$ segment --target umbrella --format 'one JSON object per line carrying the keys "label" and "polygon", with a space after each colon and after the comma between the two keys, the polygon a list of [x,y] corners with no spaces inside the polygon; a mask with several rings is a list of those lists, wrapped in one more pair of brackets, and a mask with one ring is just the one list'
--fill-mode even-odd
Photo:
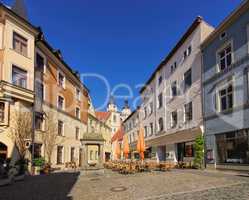
{"label": "umbrella", "polygon": [[121,152],[120,147],[120,145],[118,141],[116,141],[115,151],[115,155],[117,160],[120,159]]}
{"label": "umbrella", "polygon": [[140,140],[139,138],[140,142],[140,156],[141,160],[144,160],[145,144],[144,137],[144,131],[143,127],[140,127],[140,135],[139,133]]}
{"label": "umbrella", "polygon": [[124,137],[124,147],[123,152],[126,159],[128,159],[128,155],[130,151],[128,141],[128,137],[126,134]]}
{"label": "umbrella", "polygon": [[142,126],[140,126],[139,134],[137,144],[137,151],[139,152],[141,160],[144,160],[145,142],[144,139],[144,131]]}

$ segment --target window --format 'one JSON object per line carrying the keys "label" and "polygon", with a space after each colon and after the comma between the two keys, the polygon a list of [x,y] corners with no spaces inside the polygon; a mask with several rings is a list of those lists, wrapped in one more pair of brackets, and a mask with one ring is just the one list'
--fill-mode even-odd
{"label": "window", "polygon": [[[41,151],[42,145],[40,144],[35,143],[34,146],[34,158],[36,159],[37,158],[41,158]],[[31,148],[32,150],[32,145]]]}
{"label": "window", "polygon": [[58,134],[59,136],[63,136],[64,134],[64,124],[60,119],[58,122]]}
{"label": "window", "polygon": [[163,97],[161,92],[158,97],[158,108],[161,108],[163,105]]}
{"label": "window", "polygon": [[160,86],[162,82],[163,78],[162,80],[162,76],[160,76],[158,80],[158,85]]}
{"label": "window", "polygon": [[41,81],[36,81],[36,96],[40,101],[44,100],[44,87],[43,83],[39,82]]}
{"label": "window", "polygon": [[177,81],[174,81],[171,85],[171,97],[173,97],[177,96]]}
{"label": "window", "polygon": [[220,36],[220,40],[223,40],[227,35],[225,31],[221,33]]}
{"label": "window", "polygon": [[184,84],[185,90],[189,88],[190,86],[191,88],[192,82],[192,72],[191,67],[186,73],[185,71],[184,78]]}
{"label": "window", "polygon": [[172,128],[176,127],[177,123],[177,111],[175,111],[171,113],[171,128]]}
{"label": "window", "polygon": [[218,53],[219,63],[219,71],[222,71],[226,69],[231,66],[232,62],[232,51],[231,44],[230,44],[227,46],[222,50]]}
{"label": "window", "polygon": [[244,129],[246,130],[239,130],[234,132],[230,132],[223,134],[218,134],[216,135],[217,153],[218,163],[234,163],[245,164],[249,164],[249,155],[248,153],[249,149],[249,145],[248,141],[249,141],[248,129]]}
{"label": "window", "polygon": [[57,146],[57,164],[62,164],[63,162],[63,146]]}
{"label": "window", "polygon": [[80,129],[77,127],[76,126],[75,133],[75,139],[78,140],[80,139]]}
{"label": "window", "polygon": [[75,148],[73,147],[71,147],[71,149],[70,153],[71,151],[70,156],[70,161],[73,162],[75,161]]}
{"label": "window", "polygon": [[23,88],[27,88],[27,71],[21,69],[15,66],[12,66],[12,83],[17,86],[19,86]]}
{"label": "window", "polygon": [[44,69],[45,64],[44,59],[41,55],[37,53],[36,56],[36,66],[38,70],[44,73],[45,70]]}
{"label": "window", "polygon": [[41,113],[35,113],[35,129],[38,130],[43,130],[43,114]]}
{"label": "window", "polygon": [[175,73],[173,72],[175,71],[177,67],[177,63],[175,61],[173,65],[171,65],[171,73]]}
{"label": "window", "polygon": [[64,75],[60,72],[58,74],[58,82],[59,86],[65,88],[65,79]]}
{"label": "window", "polygon": [[98,151],[95,151],[95,160],[98,160]]}
{"label": "window", "polygon": [[149,136],[148,135],[147,125],[146,127],[145,125],[144,129],[145,133],[145,137]]}
{"label": "window", "polygon": [[0,123],[4,123],[5,119],[5,103],[4,102],[0,102]]}
{"label": "window", "polygon": [[153,102],[150,102],[150,114],[154,113],[153,112]]}
{"label": "window", "polygon": [[150,123],[150,135],[153,135],[153,131],[154,133],[153,128],[153,123]]}
{"label": "window", "polygon": [[75,113],[76,113],[76,118],[79,119],[80,119],[80,110],[77,106]]}
{"label": "window", "polygon": [[220,107],[220,111],[223,111],[233,108],[233,87],[234,86],[230,85],[228,87],[219,91],[219,97]]}
{"label": "window", "polygon": [[145,107],[144,110],[144,120],[147,116],[147,107]]}
{"label": "window", "polygon": [[192,46],[190,46],[187,48],[188,49],[184,51],[183,60],[185,60],[189,55],[190,57],[190,55],[192,52]]}
{"label": "window", "polygon": [[194,143],[192,142],[189,142],[185,143],[184,147],[185,145],[184,152],[184,157],[194,157]]}
{"label": "window", "polygon": [[187,54],[189,57],[192,52],[192,46],[189,46],[187,52]]}
{"label": "window", "polygon": [[159,130],[160,132],[164,130],[163,118],[159,118],[158,124],[159,128]]}
{"label": "window", "polygon": [[58,106],[57,104],[58,108],[59,109],[63,110],[64,108],[64,98],[60,96],[58,96],[58,104],[57,102]]}
{"label": "window", "polygon": [[116,115],[113,115],[113,122],[116,122],[117,120],[117,119]]}
{"label": "window", "polygon": [[27,56],[28,52],[28,48],[27,50],[28,44],[28,40],[19,34],[15,32],[13,34],[13,49],[17,52],[24,56]]}
{"label": "window", "polygon": [[80,101],[80,97],[81,93],[79,89],[76,89],[76,99]]}
{"label": "window", "polygon": [[185,110],[184,114],[186,114],[184,116],[185,122],[191,121],[193,116],[192,115],[192,102],[189,103],[184,105],[184,112]]}

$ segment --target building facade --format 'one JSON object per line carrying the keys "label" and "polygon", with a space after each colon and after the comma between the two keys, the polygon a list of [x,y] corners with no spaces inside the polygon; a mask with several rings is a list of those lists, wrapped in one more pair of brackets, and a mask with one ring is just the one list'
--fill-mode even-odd
{"label": "building facade", "polygon": [[204,116],[206,147],[206,159],[208,167],[234,169],[248,170],[249,158],[248,133],[249,129],[248,84],[248,62],[249,20],[249,1],[244,1],[233,13],[224,20],[210,36],[206,39],[202,45],[203,59],[203,94]]}
{"label": "building facade", "polygon": [[135,156],[133,152],[136,151],[136,144],[139,133],[139,124],[141,120],[140,119],[140,107],[139,107],[131,113],[126,119],[125,121],[124,119],[123,126],[125,135],[127,135],[128,140],[130,147],[130,158],[134,158]]}
{"label": "building facade", "polygon": [[[18,159],[19,155],[15,147],[15,140],[13,137],[12,131],[15,127],[16,123],[15,122],[17,118],[16,113],[22,111],[28,112],[32,111],[32,108],[35,101],[34,89],[35,50],[35,38],[39,35],[39,30],[4,5],[0,3],[0,13],[1,17],[0,22],[0,88],[1,120],[0,127],[1,131],[0,140],[0,159],[14,158],[14,160]],[[31,138],[29,137],[24,139],[27,140],[27,146],[31,142]]]}
{"label": "building facade", "polygon": [[[60,51],[53,49],[45,39],[41,29],[34,27],[22,14],[22,10],[15,10],[0,4],[1,21],[0,24],[0,49],[1,54],[0,59],[0,74],[1,118],[0,155],[0,159],[12,158],[13,162],[20,158],[20,148],[16,146],[18,137],[13,137],[13,129],[15,133],[26,128],[17,126],[17,119],[21,119],[20,116],[24,116],[23,113],[30,113],[30,121],[29,125],[30,133],[22,139],[25,143],[25,157],[29,159],[44,157],[48,162],[48,155],[46,146],[50,133],[56,133],[50,161],[53,167],[60,168],[65,168],[66,163],[74,162],[77,166],[81,165],[82,158],[81,139],[87,130],[88,114],[88,90],[81,82],[79,76],[66,63],[63,59]],[[24,123],[26,119],[22,119]]]}
{"label": "building facade", "polygon": [[201,17],[197,17],[176,45],[163,61],[157,68],[140,92],[142,101],[141,108],[141,119],[144,127],[146,148],[151,152],[147,153],[159,161],[169,160],[173,162],[184,161],[192,161],[194,156],[194,151],[193,147],[196,137],[203,134],[202,112],[201,95],[201,65],[202,67],[200,45],[214,29],[204,21]]}

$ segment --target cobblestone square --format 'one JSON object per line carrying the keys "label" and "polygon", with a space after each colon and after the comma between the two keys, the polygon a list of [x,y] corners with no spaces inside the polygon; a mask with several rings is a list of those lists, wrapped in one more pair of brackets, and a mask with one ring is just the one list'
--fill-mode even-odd
{"label": "cobblestone square", "polygon": [[164,199],[185,200],[192,199],[197,200],[201,199],[208,200],[232,199],[245,200],[249,200],[249,178],[247,177],[230,174],[203,171],[181,170],[174,170],[170,172],[160,172],[144,173],[132,175],[122,175],[108,170],[102,175],[82,175],[78,172],[72,173],[61,173],[44,176],[28,177],[22,182],[18,182],[12,185],[0,188],[0,200],[16,200],[23,199],[27,200],[31,199],[40,200],[97,200],[139,199],[144,200],[155,199],[159,200]]}

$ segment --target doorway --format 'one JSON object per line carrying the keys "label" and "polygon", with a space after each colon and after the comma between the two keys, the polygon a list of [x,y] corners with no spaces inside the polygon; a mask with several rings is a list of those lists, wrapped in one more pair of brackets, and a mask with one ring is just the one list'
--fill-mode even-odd
{"label": "doorway", "polygon": [[7,152],[8,149],[6,145],[0,142],[0,160],[6,160],[7,159],[8,151]]}

